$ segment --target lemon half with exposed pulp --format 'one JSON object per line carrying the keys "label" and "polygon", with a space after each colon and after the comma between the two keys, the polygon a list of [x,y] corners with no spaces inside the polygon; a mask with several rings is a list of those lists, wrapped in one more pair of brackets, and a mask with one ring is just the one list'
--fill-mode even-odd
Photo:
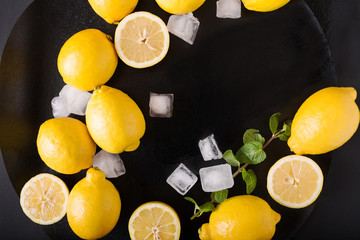
{"label": "lemon half with exposed pulp", "polygon": [[144,68],[152,66],[158,63],[166,56],[169,46],[169,33],[166,24],[158,17],[148,12],[135,12],[125,17],[119,24],[115,33],[115,44],[116,50],[121,60],[128,65],[135,68]]}
{"label": "lemon half with exposed pulp", "polygon": [[68,188],[63,181],[59,178],[51,174],[43,173],[35,176],[28,181],[23,187],[20,194],[20,204],[22,209],[27,216],[33,221],[38,224],[47,225],[55,223],[62,219],[66,213],[66,208],[69,192]]}

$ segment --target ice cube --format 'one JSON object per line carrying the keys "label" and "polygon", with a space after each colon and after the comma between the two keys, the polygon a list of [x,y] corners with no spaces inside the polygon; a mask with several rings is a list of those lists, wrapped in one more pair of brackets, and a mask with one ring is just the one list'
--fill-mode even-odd
{"label": "ice cube", "polygon": [[88,102],[92,95],[91,93],[77,89],[69,85],[65,85],[60,92],[59,95],[66,103],[67,108],[69,112],[78,115],[85,115],[86,107]]}
{"label": "ice cube", "polygon": [[222,153],[219,149],[216,141],[213,134],[211,134],[211,135],[202,140],[200,140],[198,144],[203,158],[206,162],[207,161],[215,159],[221,159],[222,157]]}
{"label": "ice cube", "polygon": [[217,6],[217,10],[216,15],[218,18],[234,18],[232,19],[240,18],[241,16],[241,1],[239,0],[220,0],[216,2]]}
{"label": "ice cube", "polygon": [[198,180],[197,176],[192,173],[185,165],[181,163],[172,173],[167,179],[166,182],[171,186],[179,193],[184,196],[194,185],[197,181]]}
{"label": "ice cube", "polygon": [[102,170],[107,178],[115,178],[125,174],[126,170],[123,162],[119,154],[113,154],[108,152],[104,150],[100,150],[93,158],[93,167],[97,167]]}
{"label": "ice cube", "polygon": [[70,115],[70,113],[67,109],[65,101],[61,98],[57,96],[52,99],[51,103],[53,115],[55,118],[62,117],[66,117]]}
{"label": "ice cube", "polygon": [[208,192],[214,192],[233,187],[234,183],[234,180],[232,176],[231,166],[228,164],[222,164],[214,166],[203,168],[202,167],[199,171],[201,183],[203,191]]}
{"label": "ice cube", "polygon": [[193,44],[197,34],[199,27],[200,23],[197,18],[195,18],[191,12],[185,15],[171,15],[168,21],[167,26],[169,32],[182,39],[190,44]]}
{"label": "ice cube", "polygon": [[173,107],[174,95],[172,94],[162,94],[150,93],[150,98],[149,105],[150,111],[149,113],[151,117],[155,117],[168,118],[172,117],[173,113]]}

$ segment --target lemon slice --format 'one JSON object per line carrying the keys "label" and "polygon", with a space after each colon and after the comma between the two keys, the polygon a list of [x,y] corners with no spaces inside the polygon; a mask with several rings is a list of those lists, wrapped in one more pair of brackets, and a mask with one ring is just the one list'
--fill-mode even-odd
{"label": "lemon slice", "polygon": [[116,50],[121,60],[128,65],[135,68],[146,68],[155,65],[163,59],[167,53],[169,46],[169,33],[166,25],[160,18],[148,12],[135,12],[125,17],[119,24],[115,33],[115,44]]}
{"label": "lemon slice", "polygon": [[51,174],[43,173],[37,175],[29,180],[24,186],[20,194],[20,204],[24,212],[30,219],[36,223],[44,225],[48,225],[57,222],[63,218],[66,213],[66,207],[69,191],[67,187],[63,181],[59,178]]}
{"label": "lemon slice", "polygon": [[311,159],[300,155],[291,155],[280,159],[269,169],[267,180],[267,188],[269,193],[273,199],[282,205],[291,208],[302,208],[307,206],[314,202],[320,194],[323,184],[323,175],[319,166]]}
{"label": "lemon slice", "polygon": [[161,202],[149,202],[140,206],[135,210],[130,218],[128,227],[129,229],[130,236],[132,240],[146,240],[150,239],[165,240],[178,240],[180,237],[180,230],[181,230],[179,217],[173,208],[166,204]]}

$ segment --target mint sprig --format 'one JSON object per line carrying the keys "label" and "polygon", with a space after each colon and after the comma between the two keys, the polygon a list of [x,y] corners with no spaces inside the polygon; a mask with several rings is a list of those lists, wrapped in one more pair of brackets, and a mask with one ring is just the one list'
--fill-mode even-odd
{"label": "mint sprig", "polygon": [[257,177],[253,170],[249,169],[247,172],[245,168],[243,169],[242,170],[242,178],[243,180],[246,184],[246,192],[247,194],[251,194],[255,188],[257,183]]}
{"label": "mint sprig", "polygon": [[216,203],[220,203],[226,200],[228,196],[228,189],[225,189],[223,190],[211,193],[211,197],[212,201],[214,201]]}
{"label": "mint sprig", "polygon": [[215,210],[215,206],[213,202],[207,202],[200,206],[197,204],[195,200],[189,197],[185,197],[184,199],[191,202],[195,205],[194,214],[191,218],[191,220],[192,220],[197,217],[200,217],[203,213],[208,212],[216,211]]}

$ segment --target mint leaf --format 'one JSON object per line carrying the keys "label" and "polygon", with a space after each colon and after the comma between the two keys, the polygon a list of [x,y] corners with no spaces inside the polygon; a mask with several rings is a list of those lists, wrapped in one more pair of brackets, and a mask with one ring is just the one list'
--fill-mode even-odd
{"label": "mint leaf", "polygon": [[257,183],[257,178],[254,172],[250,168],[247,172],[244,167],[244,169],[242,171],[242,177],[244,181],[246,184],[246,192],[247,194],[251,194],[255,188]]}
{"label": "mint leaf", "polygon": [[220,203],[227,199],[228,195],[228,189],[225,189],[223,190],[211,193],[211,199],[217,203]]}
{"label": "mint leaf", "polygon": [[260,163],[266,159],[266,154],[262,149],[262,144],[258,142],[254,141],[247,143],[240,148],[236,154],[237,159],[242,163],[255,164],[256,164]]}
{"label": "mint leaf", "polygon": [[237,159],[235,155],[234,155],[232,150],[227,150],[223,155],[222,157],[226,160],[227,163],[234,167],[238,167],[240,166],[240,162]]}
{"label": "mint leaf", "polygon": [[278,136],[280,140],[285,141],[287,141],[289,138],[291,134],[291,121],[286,121],[283,125],[282,131],[284,131]]}
{"label": "mint leaf", "polygon": [[200,210],[200,208],[198,204],[197,204],[195,200],[189,197],[185,197],[184,199],[191,202],[195,205],[195,208],[194,213],[198,210]]}
{"label": "mint leaf", "polygon": [[261,143],[263,145],[265,142],[265,138],[264,138],[259,134],[259,130],[255,129],[249,129],[244,133],[243,138],[243,140],[244,144],[248,143],[252,141],[256,141]]}
{"label": "mint leaf", "polygon": [[273,114],[270,118],[269,122],[269,126],[272,133],[272,134],[276,134],[278,130],[279,121],[281,113],[278,112],[278,113]]}
{"label": "mint leaf", "polygon": [[202,205],[199,207],[200,209],[201,214],[200,215],[205,212],[210,212],[215,211],[215,206],[213,202],[206,202],[206,203]]}

